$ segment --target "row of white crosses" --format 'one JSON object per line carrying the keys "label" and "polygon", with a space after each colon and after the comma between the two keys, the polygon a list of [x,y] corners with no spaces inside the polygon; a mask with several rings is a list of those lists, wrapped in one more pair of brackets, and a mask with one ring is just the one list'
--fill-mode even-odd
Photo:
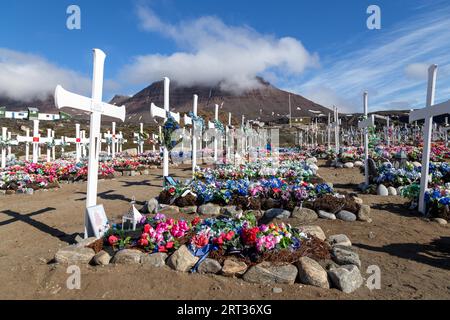
{"label": "row of white crosses", "polygon": [[[101,117],[104,115],[124,121],[126,112],[124,105],[120,107],[110,104],[102,102],[104,65],[106,56],[104,52],[98,49],[94,49],[94,59],[92,89],[92,98],[86,97],[67,91],[58,85],[55,91],[55,104],[58,109],[68,107],[90,113],[89,157],[88,166],[88,178],[87,187],[86,208],[96,207],[97,203],[98,174],[100,146],[101,142]],[[84,234],[85,238],[94,235],[95,231],[89,228],[87,209],[85,215],[85,230]]]}
{"label": "row of white crosses", "polygon": [[409,117],[409,122],[412,123],[419,120],[425,120],[425,124],[423,130],[424,142],[422,156],[421,182],[420,186],[419,207],[419,211],[424,214],[426,213],[425,194],[428,188],[429,165],[430,161],[431,143],[433,117],[450,113],[450,100],[439,104],[435,104],[435,92],[437,73],[437,65],[431,65],[429,69],[427,94],[426,107],[422,109],[411,111]]}

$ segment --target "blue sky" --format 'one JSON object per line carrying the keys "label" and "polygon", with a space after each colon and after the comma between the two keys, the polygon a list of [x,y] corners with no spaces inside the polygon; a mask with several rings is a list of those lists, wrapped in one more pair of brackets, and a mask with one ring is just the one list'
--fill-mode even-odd
{"label": "blue sky", "polygon": [[[421,107],[425,101],[427,64],[436,63],[440,66],[438,73],[437,100],[446,100],[450,94],[450,5],[441,0],[376,1],[354,0],[337,1],[327,0],[306,1],[206,0],[123,0],[119,1],[55,0],[1,1],[0,9],[4,14],[0,22],[0,94],[16,98],[30,98],[46,96],[59,82],[69,89],[89,94],[92,63],[92,47],[102,48],[107,54],[105,77],[105,101],[115,94],[132,94],[166,75],[184,84],[211,83],[222,79],[225,89],[240,90],[255,87],[254,76],[261,75],[277,86],[303,95],[326,106],[337,105],[347,112],[360,111],[362,91],[369,90],[371,110],[382,109]],[[381,7],[382,30],[368,30],[366,26],[367,8],[371,3]],[[76,3],[81,9],[81,30],[66,29],[67,7]]]}

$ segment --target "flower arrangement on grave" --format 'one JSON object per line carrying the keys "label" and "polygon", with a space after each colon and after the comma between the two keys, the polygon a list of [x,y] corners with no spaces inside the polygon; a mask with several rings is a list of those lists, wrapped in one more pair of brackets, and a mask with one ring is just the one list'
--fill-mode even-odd
{"label": "flower arrangement on grave", "polygon": [[429,212],[430,216],[442,218],[446,220],[450,220],[450,207],[449,209],[450,201],[450,183],[446,183],[445,185],[441,186],[437,186],[433,188],[426,191],[425,194],[425,202],[427,205]]}
{"label": "flower arrangement on grave", "polygon": [[218,120],[214,119],[213,121],[215,129],[216,129],[222,134],[224,134],[225,130],[223,123]]}
{"label": "flower arrangement on grave", "polygon": [[309,237],[299,229],[283,223],[278,224],[272,223],[267,225],[263,224],[258,226],[254,214],[250,213],[243,215],[203,219],[196,217],[190,222],[169,218],[162,214],[158,214],[153,217],[144,217],[136,231],[124,231],[114,226],[104,235],[104,246],[108,246],[115,250],[119,250],[127,248],[136,248],[147,253],[166,252],[170,254],[184,244],[195,255],[205,259],[208,255],[224,257],[231,255],[238,255],[245,259],[256,261],[268,253],[286,252],[293,255],[301,248],[303,243],[309,241]]}
{"label": "flower arrangement on grave", "polygon": [[180,126],[176,120],[169,114],[167,119],[162,128],[162,139],[161,144],[170,151],[177,145],[178,141],[176,140],[172,140],[172,135],[176,130],[180,129]]}
{"label": "flower arrangement on grave", "polygon": [[197,117],[191,110],[188,114],[188,115],[192,120],[193,123],[195,123],[196,129],[197,130],[199,130],[199,132],[203,132],[203,131],[205,128],[205,122],[203,118],[201,116],[197,115]]}

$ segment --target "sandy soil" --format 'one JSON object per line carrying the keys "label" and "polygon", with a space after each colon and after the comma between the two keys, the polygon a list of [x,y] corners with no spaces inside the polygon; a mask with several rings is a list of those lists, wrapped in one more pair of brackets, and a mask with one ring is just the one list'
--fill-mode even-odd
{"label": "sandy soil", "polygon": [[[350,237],[361,258],[363,276],[368,277],[366,270],[369,265],[377,265],[381,270],[381,289],[370,291],[366,286],[349,296],[335,289],[325,290],[298,284],[292,285],[276,285],[283,288],[282,294],[271,293],[274,286],[252,285],[238,279],[232,279],[216,276],[193,275],[180,273],[165,268],[159,269],[137,266],[82,267],[81,290],[70,290],[65,286],[68,275],[65,266],[48,264],[58,249],[68,244],[83,227],[86,183],[65,185],[58,191],[39,192],[32,196],[20,195],[0,197],[0,299],[234,299],[450,299],[450,228],[426,221],[408,211],[403,198],[361,195],[365,202],[371,205],[373,222],[369,224],[359,222],[347,223],[340,221],[317,221],[327,235],[345,233]],[[108,217],[119,219],[128,208],[133,195],[140,203],[157,195],[161,186],[160,169],[149,176],[118,178],[112,181],[99,182],[99,202],[104,204]],[[319,174],[334,184],[338,190],[351,191],[364,179],[357,169],[341,169],[321,168]],[[189,177],[189,168],[171,170],[178,177]],[[296,225],[296,221],[292,219],[291,224]]]}

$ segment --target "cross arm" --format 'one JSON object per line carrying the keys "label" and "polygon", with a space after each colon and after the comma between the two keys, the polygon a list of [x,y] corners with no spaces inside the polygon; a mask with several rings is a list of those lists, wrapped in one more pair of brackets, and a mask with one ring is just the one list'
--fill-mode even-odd
{"label": "cross arm", "polygon": [[362,129],[375,126],[375,122],[374,120],[375,118],[373,114],[366,119],[362,121],[358,122],[358,128],[361,129]]}
{"label": "cross arm", "polygon": [[62,86],[58,85],[55,91],[55,104],[58,109],[62,108],[67,107],[84,111],[91,113],[94,112],[98,112],[104,115],[119,119],[124,121],[126,112],[125,106],[120,107],[106,103],[102,102],[93,101],[93,99],[76,94],[70,92],[64,89]]}
{"label": "cross arm", "polygon": [[[166,111],[163,109],[159,107],[158,107],[153,103],[151,103],[150,111],[151,117],[157,117],[165,119],[167,118],[166,115]],[[170,114],[179,124],[180,120],[180,113],[178,113],[170,112]]]}
{"label": "cross arm", "polygon": [[409,117],[409,122],[412,123],[412,122],[424,119],[428,117],[432,117],[436,116],[450,113],[450,100],[448,100],[448,101],[425,108],[420,109],[411,111]]}

